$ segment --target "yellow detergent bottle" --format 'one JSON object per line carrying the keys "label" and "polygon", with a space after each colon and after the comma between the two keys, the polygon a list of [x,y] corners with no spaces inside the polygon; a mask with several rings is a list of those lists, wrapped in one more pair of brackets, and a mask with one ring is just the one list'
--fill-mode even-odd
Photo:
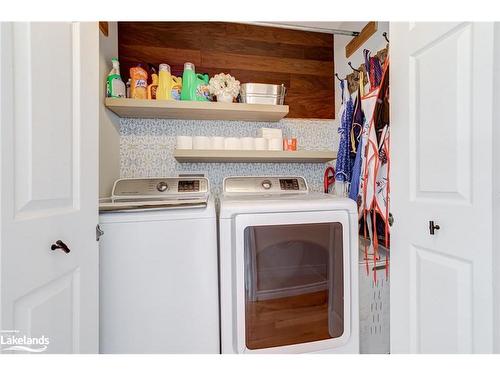
{"label": "yellow detergent bottle", "polygon": [[182,78],[180,77],[172,76],[172,89],[171,91],[172,99],[177,100],[181,100],[182,82]]}
{"label": "yellow detergent bottle", "polygon": [[159,100],[171,100],[172,98],[171,94],[172,88],[172,79],[170,66],[167,64],[159,64],[159,77],[157,93],[156,98]]}
{"label": "yellow detergent bottle", "polygon": [[159,75],[158,86],[156,94],[156,99],[161,100],[179,100],[180,96],[180,91],[182,87],[182,80],[180,77],[172,76],[171,73],[170,66],[167,64],[159,64]]}

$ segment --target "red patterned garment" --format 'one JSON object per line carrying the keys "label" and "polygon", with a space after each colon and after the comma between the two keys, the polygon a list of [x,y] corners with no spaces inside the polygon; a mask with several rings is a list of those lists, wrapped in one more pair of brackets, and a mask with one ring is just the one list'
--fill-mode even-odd
{"label": "red patterned garment", "polygon": [[[389,96],[389,63],[387,59],[386,61],[380,84],[366,95],[362,99],[363,110],[366,116],[363,128],[361,155],[362,159],[361,174],[359,193],[359,213],[362,218],[364,237],[370,239],[370,245],[365,245],[365,255],[367,271],[368,273],[368,259],[373,257],[375,263],[378,259],[378,238],[380,234],[377,225],[377,217],[383,221],[385,245],[389,249],[389,197],[390,185],[389,181],[390,161],[389,137],[390,133],[388,112]],[[388,259],[386,258],[386,266],[388,266]],[[388,275],[388,267],[385,274]],[[373,276],[376,280],[376,272]]]}

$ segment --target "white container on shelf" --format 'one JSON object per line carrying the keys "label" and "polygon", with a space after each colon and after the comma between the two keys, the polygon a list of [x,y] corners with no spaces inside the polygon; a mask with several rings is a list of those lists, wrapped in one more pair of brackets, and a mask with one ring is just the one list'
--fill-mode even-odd
{"label": "white container on shelf", "polygon": [[225,137],[219,136],[214,136],[210,137],[210,148],[214,150],[224,150],[225,148]]}
{"label": "white container on shelf", "polygon": [[268,149],[274,151],[282,151],[283,149],[283,142],[282,138],[269,138],[268,141]]}
{"label": "white container on shelf", "polygon": [[243,150],[255,150],[255,138],[251,137],[242,137],[241,140],[241,146]]}
{"label": "white container on shelf", "polygon": [[258,129],[258,137],[267,138],[267,139],[276,138],[283,138],[282,130],[281,129],[271,128],[262,128]]}
{"label": "white container on shelf", "polygon": [[261,138],[255,138],[255,150],[268,150],[268,140],[265,138],[259,137]]}
{"label": "white container on shelf", "polygon": [[242,149],[241,142],[240,138],[232,137],[227,137],[224,142],[225,144],[225,149],[228,150],[240,150]]}
{"label": "white container on shelf", "polygon": [[209,137],[205,136],[196,136],[194,137],[193,138],[193,149],[200,150],[206,150],[210,149],[210,141]]}
{"label": "white container on shelf", "polygon": [[192,149],[193,147],[193,138],[190,136],[177,136],[176,139],[176,148],[179,149]]}

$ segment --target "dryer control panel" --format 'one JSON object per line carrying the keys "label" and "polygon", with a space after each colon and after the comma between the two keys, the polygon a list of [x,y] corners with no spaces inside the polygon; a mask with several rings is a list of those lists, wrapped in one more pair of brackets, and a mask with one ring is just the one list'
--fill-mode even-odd
{"label": "dryer control panel", "polygon": [[225,194],[272,194],[307,193],[308,191],[307,183],[303,177],[275,176],[268,177],[229,177],[224,180],[224,185],[223,190]]}

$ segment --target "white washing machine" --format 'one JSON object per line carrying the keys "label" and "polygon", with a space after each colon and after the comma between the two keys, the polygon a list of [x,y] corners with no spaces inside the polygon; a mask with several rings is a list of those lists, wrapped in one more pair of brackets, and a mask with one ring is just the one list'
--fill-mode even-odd
{"label": "white washing machine", "polygon": [[221,341],[223,353],[359,353],[358,270],[358,216],[355,201],[320,193],[310,193],[303,177],[230,177],[225,179],[220,203],[219,224],[221,295]]}
{"label": "white washing machine", "polygon": [[216,216],[213,199],[209,197],[209,181],[205,178],[185,178],[122,179],[115,182],[112,198],[100,202],[100,227],[104,233],[100,239],[100,353],[220,353],[217,242]]}

